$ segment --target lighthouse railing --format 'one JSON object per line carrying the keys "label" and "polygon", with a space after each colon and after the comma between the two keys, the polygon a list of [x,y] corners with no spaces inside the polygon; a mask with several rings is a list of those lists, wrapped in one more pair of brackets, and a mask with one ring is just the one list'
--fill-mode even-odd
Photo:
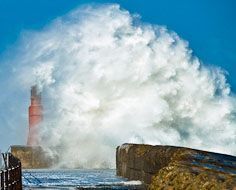
{"label": "lighthouse railing", "polygon": [[22,176],[21,163],[19,159],[15,157],[10,153],[2,153],[2,157],[3,167],[0,168],[0,190],[9,190],[7,189],[16,190],[22,190]]}

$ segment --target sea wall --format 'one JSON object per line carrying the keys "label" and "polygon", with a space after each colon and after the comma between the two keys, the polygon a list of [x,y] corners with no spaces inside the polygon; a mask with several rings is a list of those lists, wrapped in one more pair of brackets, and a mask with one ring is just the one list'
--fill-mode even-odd
{"label": "sea wall", "polygon": [[46,152],[44,152],[42,148],[38,146],[24,146],[14,145],[16,146],[11,146],[11,153],[16,157],[20,159],[22,166],[23,169],[32,169],[47,168],[51,167],[53,163],[51,159],[47,156]]}
{"label": "sea wall", "polygon": [[130,180],[139,180],[146,184],[146,187],[150,189],[203,189],[232,189],[236,190],[236,157],[227,155],[180,147],[158,145],[158,146],[131,144],[124,144],[116,148],[116,159],[117,175],[127,178]]}

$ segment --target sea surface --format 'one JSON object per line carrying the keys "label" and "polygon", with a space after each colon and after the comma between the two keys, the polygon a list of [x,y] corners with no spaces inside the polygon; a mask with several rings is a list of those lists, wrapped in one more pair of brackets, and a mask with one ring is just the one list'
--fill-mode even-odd
{"label": "sea surface", "polygon": [[23,185],[25,190],[34,189],[47,189],[47,190],[51,189],[55,190],[56,189],[66,190],[75,189],[121,189],[125,190],[134,189],[140,189],[141,182],[137,181],[127,181],[126,179],[116,176],[116,171],[111,169],[88,170],[88,169],[64,170],[50,170],[46,169],[44,170],[23,170]]}

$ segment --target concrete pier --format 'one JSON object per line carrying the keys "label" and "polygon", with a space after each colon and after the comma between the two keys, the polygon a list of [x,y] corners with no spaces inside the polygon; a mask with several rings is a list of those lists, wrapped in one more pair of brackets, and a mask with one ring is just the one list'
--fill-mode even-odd
{"label": "concrete pier", "polygon": [[236,157],[233,156],[204,151],[181,147],[165,146],[158,145],[158,146],[131,144],[124,144],[121,146],[117,147],[116,156],[117,175],[127,178],[130,180],[141,180],[150,190],[165,189],[223,189],[236,189]]}
{"label": "concrete pier", "polygon": [[11,146],[11,152],[13,155],[21,160],[22,168],[25,169],[32,169],[47,168],[51,167],[53,165],[53,161],[47,154],[40,146],[24,146],[14,145],[16,146]]}

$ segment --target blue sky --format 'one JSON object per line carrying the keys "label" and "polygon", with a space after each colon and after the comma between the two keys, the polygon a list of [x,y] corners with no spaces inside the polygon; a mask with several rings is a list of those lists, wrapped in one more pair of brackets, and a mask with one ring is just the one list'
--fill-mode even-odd
{"label": "blue sky", "polygon": [[233,89],[234,93],[236,90],[236,80],[234,80],[236,73],[236,26],[235,22],[236,16],[236,1],[232,0],[183,0],[179,1],[173,0],[110,0],[99,0],[95,1],[85,0],[39,0],[35,1],[29,0],[0,0],[0,21],[1,25],[0,30],[0,50],[1,58],[4,58],[6,50],[14,46],[22,31],[29,30],[39,30],[55,18],[64,14],[82,4],[89,3],[119,3],[122,8],[126,9],[132,13],[137,13],[141,15],[143,21],[161,25],[165,25],[171,30],[175,31],[184,39],[189,41],[190,47],[193,51],[205,64],[212,65],[216,65],[228,71],[228,80]]}
{"label": "blue sky", "polygon": [[[14,88],[14,83],[11,87],[7,82],[5,85],[5,78],[10,80],[9,73],[4,72],[6,68],[11,68],[4,64],[8,64],[9,57],[15,56],[15,47],[21,48],[17,42],[25,31],[41,31],[47,25],[48,25],[56,18],[66,14],[70,11],[84,4],[95,3],[118,3],[122,8],[127,10],[133,14],[139,14],[143,22],[167,26],[168,29],[174,31],[182,38],[189,42],[189,45],[195,55],[206,65],[214,65],[220,67],[228,72],[227,79],[231,86],[234,93],[236,92],[236,82],[235,78],[236,74],[236,26],[235,22],[236,18],[236,0],[140,0],[48,0],[0,0],[0,82],[1,90],[5,89],[5,93],[1,93],[2,99],[0,99],[0,149],[6,150],[10,144],[24,144],[22,134],[27,134],[23,131],[27,130],[27,111],[29,103],[29,97],[22,97],[22,92]],[[18,110],[23,110],[21,114]],[[8,94],[12,95],[9,98]]]}

